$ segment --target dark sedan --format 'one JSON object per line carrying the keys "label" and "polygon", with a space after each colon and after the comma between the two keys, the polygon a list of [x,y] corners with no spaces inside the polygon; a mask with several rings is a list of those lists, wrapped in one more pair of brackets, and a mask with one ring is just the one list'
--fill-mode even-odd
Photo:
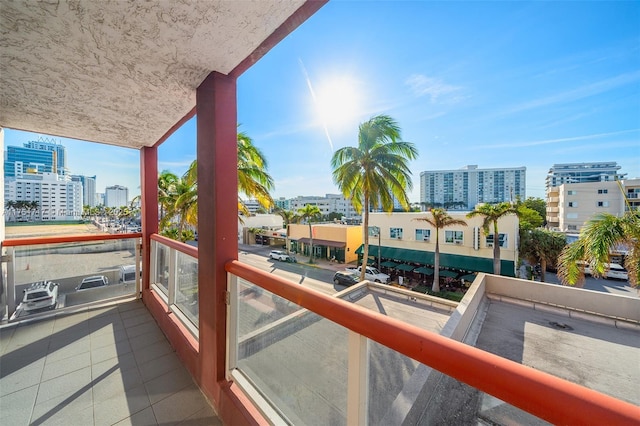
{"label": "dark sedan", "polygon": [[360,282],[359,276],[351,272],[344,271],[340,271],[335,273],[333,280],[335,284],[338,284],[346,286],[350,286],[356,284]]}

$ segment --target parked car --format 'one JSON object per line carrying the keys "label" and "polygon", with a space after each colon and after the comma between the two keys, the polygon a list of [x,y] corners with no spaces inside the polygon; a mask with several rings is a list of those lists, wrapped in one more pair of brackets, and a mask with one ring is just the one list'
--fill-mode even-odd
{"label": "parked car", "polygon": [[[611,279],[617,279],[626,281],[629,279],[628,272],[624,267],[619,264],[613,263],[605,264],[605,269],[604,278]],[[585,263],[584,267],[584,271],[585,275],[592,275],[591,266]]]}
{"label": "parked car", "polygon": [[289,255],[286,254],[286,252],[279,250],[272,250],[269,255],[269,258],[272,259],[282,261],[290,261]]}
{"label": "parked car", "polygon": [[136,266],[134,265],[122,265],[121,267],[120,265],[119,277],[119,281],[122,282],[131,282],[135,281],[136,277],[135,272],[136,274]]}
{"label": "parked car", "polygon": [[[365,273],[365,279],[375,282],[387,284],[390,280],[390,276],[386,274],[382,273],[373,267],[367,266]],[[346,268],[346,272],[351,272],[357,274],[359,277],[361,270],[361,265],[356,268]]]}
{"label": "parked car", "polygon": [[360,282],[359,276],[355,273],[344,271],[339,271],[335,273],[333,279],[334,283],[342,285],[349,286],[356,284]]}
{"label": "parked car", "polygon": [[103,276],[91,276],[83,279],[81,283],[75,289],[76,291],[80,291],[95,288],[106,286],[108,285],[108,281],[107,277]]}
{"label": "parked car", "polygon": [[28,288],[24,290],[24,295],[22,303],[22,309],[25,311],[30,311],[47,308],[52,309],[56,307],[58,295],[58,284],[48,281],[32,283]]}

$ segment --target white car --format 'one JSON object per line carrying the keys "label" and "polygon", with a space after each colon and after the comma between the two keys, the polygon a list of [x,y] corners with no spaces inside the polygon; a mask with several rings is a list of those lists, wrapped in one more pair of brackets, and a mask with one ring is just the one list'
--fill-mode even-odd
{"label": "white car", "polygon": [[74,289],[77,291],[81,291],[94,288],[102,287],[108,285],[108,281],[107,277],[103,276],[90,276],[92,277],[87,277],[83,279],[81,283]]}
{"label": "white car", "polygon": [[58,284],[48,281],[43,281],[41,282],[36,282],[24,290],[23,302],[21,303],[23,311],[31,311],[48,308],[53,309],[56,307],[58,295]]}
{"label": "white car", "polygon": [[289,261],[289,257],[286,253],[286,252],[279,250],[272,250],[269,255],[269,258],[272,259],[282,261]]}

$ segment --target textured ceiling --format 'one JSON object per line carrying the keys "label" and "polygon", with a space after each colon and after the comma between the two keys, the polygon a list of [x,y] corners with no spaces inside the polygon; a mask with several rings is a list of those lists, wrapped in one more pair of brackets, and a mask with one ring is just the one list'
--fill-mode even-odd
{"label": "textured ceiling", "polygon": [[242,1],[196,0],[111,1],[103,0],[51,0],[47,1],[21,0],[12,1],[2,0],[0,7],[0,126],[10,128],[135,148],[152,145],[195,107],[195,89],[213,70],[227,75],[251,53],[306,1],[302,0],[273,1],[269,0]]}

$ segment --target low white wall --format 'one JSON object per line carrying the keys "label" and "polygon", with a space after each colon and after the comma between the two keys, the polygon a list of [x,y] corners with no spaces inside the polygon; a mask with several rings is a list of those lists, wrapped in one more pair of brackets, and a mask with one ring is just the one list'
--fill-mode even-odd
{"label": "low white wall", "polygon": [[493,275],[485,273],[484,280],[486,293],[536,303],[540,303],[586,313],[598,315],[610,318],[640,323],[640,298],[636,298],[618,295],[572,287]]}

